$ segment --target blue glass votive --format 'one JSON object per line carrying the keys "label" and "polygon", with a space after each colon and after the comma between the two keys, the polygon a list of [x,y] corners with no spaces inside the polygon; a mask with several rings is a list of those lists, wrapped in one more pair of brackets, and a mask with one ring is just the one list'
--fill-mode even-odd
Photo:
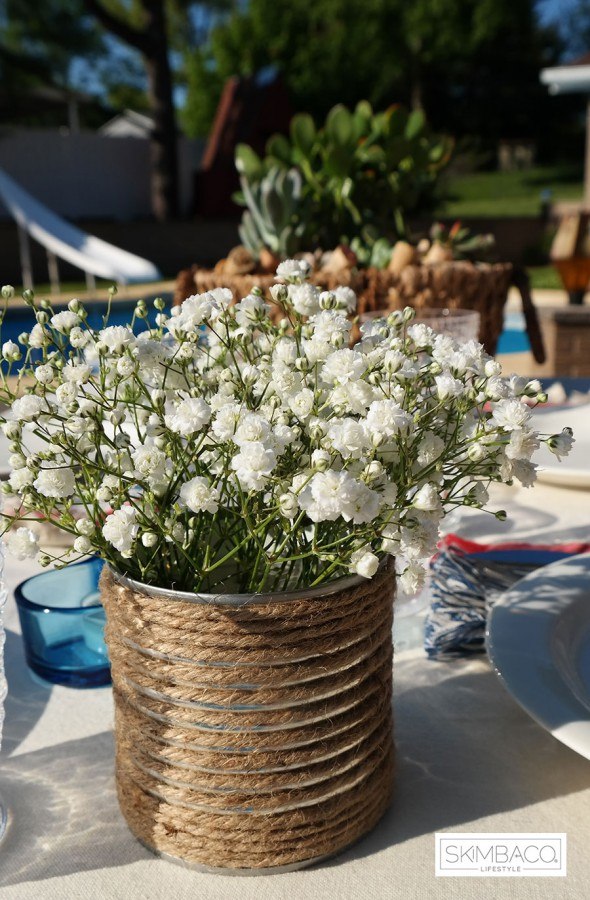
{"label": "blue glass votive", "polygon": [[56,570],[52,570],[32,577],[21,583],[15,590],[27,663],[35,674],[49,682],[81,688],[110,684],[110,668],[104,637],[105,614],[99,599],[98,582],[103,563],[96,558]]}

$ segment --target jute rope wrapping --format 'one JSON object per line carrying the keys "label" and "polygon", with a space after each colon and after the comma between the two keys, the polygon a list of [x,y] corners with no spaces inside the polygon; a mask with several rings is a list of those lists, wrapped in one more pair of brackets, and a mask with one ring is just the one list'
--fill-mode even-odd
{"label": "jute rope wrapping", "polygon": [[121,580],[105,567],[101,581],[116,708],[117,784],[121,809],[133,833],[148,847],[195,864],[224,869],[262,869],[308,862],[338,852],[372,829],[389,804],[394,772],[391,704],[393,567],[387,563],[374,578],[311,596],[277,595],[234,606],[221,602],[191,602],[171,592],[155,597],[148,588]]}

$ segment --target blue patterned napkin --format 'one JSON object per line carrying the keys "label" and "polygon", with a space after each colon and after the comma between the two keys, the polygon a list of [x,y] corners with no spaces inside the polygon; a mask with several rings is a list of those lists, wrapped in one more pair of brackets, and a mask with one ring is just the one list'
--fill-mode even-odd
{"label": "blue patterned napkin", "polygon": [[455,535],[448,535],[441,544],[439,552],[431,561],[431,606],[426,618],[424,644],[428,656],[437,660],[485,652],[484,639],[487,613],[499,595],[508,589],[517,581],[535,569],[564,558],[590,550],[590,544],[574,543],[559,545],[506,544],[486,545],[464,540]]}

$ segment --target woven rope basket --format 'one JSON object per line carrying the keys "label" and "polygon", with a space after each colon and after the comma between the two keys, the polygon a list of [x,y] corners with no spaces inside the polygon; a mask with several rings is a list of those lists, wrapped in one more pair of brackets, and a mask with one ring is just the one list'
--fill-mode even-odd
{"label": "woven rope basket", "polygon": [[156,853],[185,861],[200,869],[255,873],[299,868],[337,853],[371,830],[389,805],[394,773],[391,699],[394,572],[390,561],[370,581],[353,576],[311,591],[268,595],[194,595],[147,587],[104,569],[100,585],[107,617],[106,638],[111,659],[116,715],[116,776],[120,807],[134,836]]}

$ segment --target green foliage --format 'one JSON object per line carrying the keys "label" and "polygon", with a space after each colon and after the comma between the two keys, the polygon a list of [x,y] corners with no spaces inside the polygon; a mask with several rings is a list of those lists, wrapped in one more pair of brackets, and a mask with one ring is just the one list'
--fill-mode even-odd
{"label": "green foliage", "polygon": [[268,142],[263,160],[249,146],[239,145],[235,161],[243,182],[251,190],[271,173],[298,171],[302,180],[301,195],[294,211],[308,247],[321,246],[328,249],[342,242],[353,243],[365,261],[385,257],[388,240],[406,234],[406,215],[428,208],[432,203],[439,173],[448,161],[451,151],[451,140],[431,134],[421,112],[408,113],[404,108],[396,106],[375,114],[369,103],[363,100],[352,112],[342,105],[335,106],[328,114],[324,125],[317,129],[310,115],[300,114],[291,119],[290,138],[275,135]]}
{"label": "green foliage", "polygon": [[363,97],[377,109],[399,101],[424,110],[432,127],[457,135],[476,135],[494,150],[498,137],[534,137],[548,146],[553,131],[562,138],[563,118],[558,130],[547,128],[547,120],[555,106],[538,77],[539,68],[556,61],[563,47],[555,30],[539,23],[533,0],[327,0],[247,0],[214,27],[202,51],[207,67],[218,79],[189,84],[189,99],[195,112],[210,105],[207,90],[215,90],[216,101],[226,77],[248,76],[271,64],[280,71],[295,111],[307,111],[316,123],[324,120],[330,108],[340,102],[351,109]]}
{"label": "green foliage", "polygon": [[[266,173],[256,155],[247,145],[239,145],[237,153],[237,167],[241,173],[242,201],[246,207],[239,229],[241,242],[256,256],[262,247],[266,247],[281,258],[289,258],[301,249],[300,243],[305,227],[305,214],[301,196],[302,179],[298,169],[284,170],[277,166],[271,166]],[[257,171],[258,179],[250,178],[245,172]]]}

